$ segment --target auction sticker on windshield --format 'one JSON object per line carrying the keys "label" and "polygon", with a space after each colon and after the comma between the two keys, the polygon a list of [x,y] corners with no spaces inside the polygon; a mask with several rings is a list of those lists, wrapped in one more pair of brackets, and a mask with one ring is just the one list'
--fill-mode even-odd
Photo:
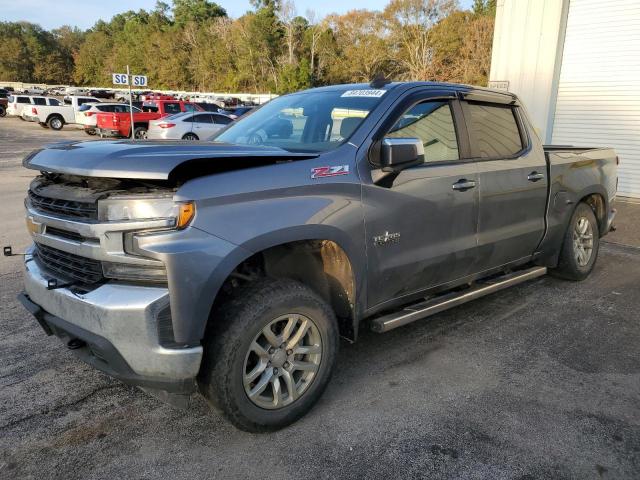
{"label": "auction sticker on windshield", "polygon": [[353,90],[345,91],[340,97],[374,97],[378,98],[383,96],[386,92],[386,90],[378,89],[370,89],[366,90]]}

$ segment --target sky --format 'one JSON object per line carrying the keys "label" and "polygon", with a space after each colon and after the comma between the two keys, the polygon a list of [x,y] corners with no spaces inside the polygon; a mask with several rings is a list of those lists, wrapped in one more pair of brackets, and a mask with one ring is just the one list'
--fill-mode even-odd
{"label": "sky", "polygon": [[[129,10],[136,10],[143,9],[150,10],[154,8],[156,0],[0,0],[0,21],[18,21],[23,20],[41,25],[44,29],[51,29],[66,25],[78,26],[82,29],[86,29],[94,25],[97,20],[101,19],[107,21],[114,15]],[[342,13],[354,9],[382,9],[390,0],[295,0],[298,14],[304,15],[308,8],[315,10],[320,17],[330,13]],[[218,0],[217,3],[226,9],[228,14],[233,17],[238,17],[251,8],[248,0]],[[467,9],[471,5],[472,0],[458,0],[462,7]],[[167,4],[171,0],[165,0]]]}

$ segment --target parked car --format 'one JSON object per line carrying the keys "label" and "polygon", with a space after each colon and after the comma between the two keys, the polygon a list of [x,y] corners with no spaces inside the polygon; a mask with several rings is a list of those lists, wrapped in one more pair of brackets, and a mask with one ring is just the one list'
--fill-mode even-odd
{"label": "parked car", "polygon": [[85,104],[100,103],[98,99],[94,97],[71,96],[64,99],[65,104],[39,106],[33,106],[25,112],[23,118],[30,121],[38,122],[41,126],[50,128],[54,130],[61,130],[65,124],[71,124],[76,123],[76,113],[79,107]]}
{"label": "parked car", "polygon": [[85,96],[89,94],[89,89],[80,87],[65,87],[63,90],[63,94],[69,96],[77,95],[81,96]]}
{"label": "parked car", "polygon": [[[97,113],[129,113],[130,109],[129,104],[119,103],[105,103],[87,103],[79,106],[75,114],[76,123],[82,125],[85,132],[89,135],[96,135],[97,119]],[[142,110],[134,106],[132,111],[135,113],[141,112]]]}
{"label": "parked car", "polygon": [[1,88],[0,89],[0,98],[6,99],[13,93],[8,90]]}
{"label": "parked car", "polygon": [[[219,105],[215,103],[192,102],[199,106],[202,110],[210,112],[220,112],[222,109]],[[221,112],[224,113],[226,112]]]}
{"label": "parked car", "polygon": [[479,88],[429,82],[327,86],[277,98],[250,116],[227,127],[212,144],[85,142],[40,149],[23,160],[26,167],[43,173],[32,181],[26,203],[28,224],[34,243],[25,256],[25,291],[20,299],[48,334],[57,334],[76,355],[96,368],[184,407],[190,394],[200,392],[238,428],[255,432],[279,429],[301,418],[320,398],[338,361],[339,336],[355,341],[364,325],[382,333],[550,272],[564,279],[583,280],[593,271],[601,237],[608,233],[614,220],[618,162],[614,149],[542,146],[519,99],[515,95]]}
{"label": "parked car", "polygon": [[[148,102],[143,102],[143,112],[134,113],[133,118],[134,124],[133,128],[134,138],[143,139],[147,137],[147,133],[150,121],[159,119],[176,113],[201,111],[200,107],[189,102],[169,100],[156,100]],[[131,118],[130,114],[118,113],[99,113],[97,116],[97,132],[102,138],[107,137],[131,137]]]}
{"label": "parked car", "polygon": [[151,93],[143,94],[139,96],[140,100],[144,102],[146,102],[158,100],[176,100],[175,96],[170,95],[153,92]]}
{"label": "parked car", "polygon": [[102,89],[97,89],[93,90],[89,90],[88,95],[96,98],[103,99],[113,99],[114,97],[114,92],[110,90]]}
{"label": "parked car", "polygon": [[162,118],[162,119],[150,121],[147,136],[148,139],[177,140],[202,140],[210,138],[224,127],[233,122],[232,118],[226,115],[218,113],[198,112],[184,112]]}
{"label": "parked car", "polygon": [[49,105],[53,106],[60,105],[60,101],[54,98],[39,96],[24,95],[18,94],[13,94],[8,97],[7,115],[20,117],[23,121],[27,119],[23,115],[23,110],[28,109],[27,115],[31,113],[31,106],[36,105]]}
{"label": "parked car", "polygon": [[0,98],[0,117],[4,117],[7,115],[7,111],[8,99],[6,98]]}
{"label": "parked car", "polygon": [[41,95],[44,93],[45,89],[41,87],[36,86],[32,86],[24,89],[23,88],[23,93],[33,95]]}
{"label": "parked car", "polygon": [[14,92],[14,88],[10,86],[5,86],[0,88],[2,88],[2,89],[7,91],[8,92]]}
{"label": "parked car", "polygon": [[225,113],[235,119],[239,118],[249,113],[258,107],[252,106],[242,106],[235,108],[226,108],[222,110],[222,113]]}

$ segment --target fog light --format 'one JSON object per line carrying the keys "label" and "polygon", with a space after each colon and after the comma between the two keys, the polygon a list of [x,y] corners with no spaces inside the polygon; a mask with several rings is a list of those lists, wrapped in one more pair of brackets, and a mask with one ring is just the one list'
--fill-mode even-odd
{"label": "fog light", "polygon": [[163,283],[167,283],[167,275],[165,265],[136,265],[120,263],[106,262],[102,262],[103,273],[105,277],[119,280],[140,281]]}

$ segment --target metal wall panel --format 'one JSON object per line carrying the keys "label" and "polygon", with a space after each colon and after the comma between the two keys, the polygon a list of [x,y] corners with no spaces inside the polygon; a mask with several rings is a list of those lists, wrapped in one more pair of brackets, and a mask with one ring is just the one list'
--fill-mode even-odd
{"label": "metal wall panel", "polygon": [[640,197],[640,0],[570,0],[554,116],[552,142],[556,144],[567,144],[581,146],[610,146],[615,148],[620,157],[618,193],[623,196]]}

